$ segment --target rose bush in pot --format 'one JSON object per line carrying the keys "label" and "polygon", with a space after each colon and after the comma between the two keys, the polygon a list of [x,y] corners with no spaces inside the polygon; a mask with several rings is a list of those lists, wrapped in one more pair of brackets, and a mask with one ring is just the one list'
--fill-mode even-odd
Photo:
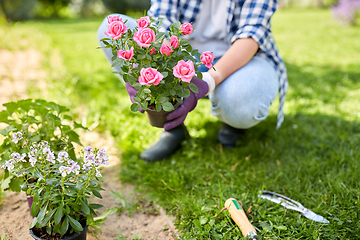
{"label": "rose bush in pot", "polygon": [[108,19],[108,30],[104,33],[110,37],[101,39],[106,48],[111,48],[113,55],[112,60],[113,66],[120,66],[121,71],[116,73],[121,75],[125,82],[128,91],[134,91],[133,104],[130,106],[132,111],[141,111],[149,109],[153,109],[158,112],[162,110],[168,112],[173,110],[176,103],[182,104],[184,98],[190,97],[190,91],[198,92],[197,86],[191,82],[194,75],[202,80],[202,74],[198,70],[198,66],[203,63],[210,67],[214,58],[213,54],[209,52],[205,52],[201,54],[195,49],[193,49],[188,41],[182,38],[182,36],[191,34],[193,30],[191,23],[180,24],[180,22],[172,24],[170,31],[161,31],[161,20],[159,21],[147,16],[137,19],[137,26],[133,29],[129,29],[119,16],[110,16]]}

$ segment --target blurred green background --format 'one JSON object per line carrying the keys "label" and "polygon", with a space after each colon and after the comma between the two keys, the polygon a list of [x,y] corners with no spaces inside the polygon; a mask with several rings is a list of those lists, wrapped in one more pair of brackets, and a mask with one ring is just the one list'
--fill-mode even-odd
{"label": "blurred green background", "polygon": [[[113,12],[122,13],[127,13],[130,11],[143,11],[148,9],[150,5],[150,0],[0,0],[0,14],[2,18],[7,19],[7,21],[19,21],[28,20],[36,18],[56,18],[60,17],[64,18],[101,16],[107,13]],[[298,7],[306,8],[313,7],[327,8],[339,3],[339,0],[279,0],[279,8]]]}

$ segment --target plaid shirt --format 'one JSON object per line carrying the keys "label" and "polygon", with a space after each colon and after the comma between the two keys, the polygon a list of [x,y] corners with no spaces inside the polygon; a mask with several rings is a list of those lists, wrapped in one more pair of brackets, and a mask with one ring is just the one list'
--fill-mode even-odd
{"label": "plaid shirt", "polygon": [[[256,55],[266,56],[274,66],[279,76],[279,109],[276,129],[280,127],[284,119],[283,106],[288,85],[286,68],[283,62],[273,39],[271,29],[270,19],[277,7],[277,0],[227,0],[228,7],[227,28],[227,33],[228,39],[231,43],[240,38],[252,38],[259,44],[259,50]],[[152,5],[148,12],[149,16],[164,18],[162,27],[169,29],[172,23],[179,21],[183,23],[187,22],[191,23],[195,22],[197,15],[201,8],[202,0],[151,0]]]}

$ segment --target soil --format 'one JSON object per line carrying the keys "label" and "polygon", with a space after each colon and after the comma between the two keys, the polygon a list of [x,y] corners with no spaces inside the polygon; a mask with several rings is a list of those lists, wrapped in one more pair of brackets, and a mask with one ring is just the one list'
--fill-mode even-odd
{"label": "soil", "polygon": [[[173,223],[174,217],[168,216],[163,209],[143,199],[135,190],[134,186],[122,183],[119,177],[120,165],[119,150],[114,147],[113,138],[109,135],[105,136],[94,131],[81,134],[81,140],[83,144],[98,148],[105,147],[110,159],[110,164],[101,171],[104,179],[103,188],[106,190],[102,192],[103,199],[93,201],[104,206],[97,212],[100,214],[109,208],[120,206],[116,198],[112,197],[112,191],[120,194],[129,203],[134,202],[139,203],[138,200],[141,199],[141,206],[140,210],[135,209],[131,216],[128,211],[123,211],[120,215],[116,213],[108,216],[104,224],[100,226],[102,234],[96,234],[100,240],[111,240],[119,237],[118,231],[122,233],[125,239],[134,239],[134,232],[142,239],[150,239],[166,240],[178,238],[176,229]],[[43,92],[46,92],[46,83],[45,79],[47,74],[41,67],[42,55],[37,51],[32,49],[17,51],[11,51],[0,49],[0,111],[5,109],[1,104],[11,101],[15,101],[28,98],[27,92],[27,88],[30,84],[34,85]],[[32,220],[29,209],[25,193],[7,192],[0,206],[0,236],[6,235],[7,239],[16,240],[33,239],[29,233],[29,227]],[[95,240],[97,239],[88,229],[87,236],[87,240]],[[5,128],[0,123],[0,129]]]}

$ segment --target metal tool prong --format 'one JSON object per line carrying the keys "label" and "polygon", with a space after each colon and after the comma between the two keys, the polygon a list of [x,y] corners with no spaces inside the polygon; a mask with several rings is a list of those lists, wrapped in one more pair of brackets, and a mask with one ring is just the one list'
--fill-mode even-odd
{"label": "metal tool prong", "polygon": [[264,190],[263,191],[259,191],[258,197],[260,197],[264,199],[267,199],[275,203],[279,204],[285,208],[297,211],[306,217],[314,221],[325,223],[329,223],[329,221],[323,217],[317,214],[306,208],[300,203],[294,200],[282,195],[277,193]]}

